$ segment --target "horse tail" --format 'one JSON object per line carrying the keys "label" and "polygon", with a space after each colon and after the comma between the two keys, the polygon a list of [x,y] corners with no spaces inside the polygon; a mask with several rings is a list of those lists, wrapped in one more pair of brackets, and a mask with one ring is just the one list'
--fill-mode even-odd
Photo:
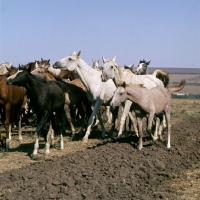
{"label": "horse tail", "polygon": [[179,91],[184,88],[185,84],[186,84],[186,80],[185,79],[181,80],[181,81],[179,85],[169,86],[166,88],[171,92],[175,92]]}
{"label": "horse tail", "polygon": [[169,82],[169,77],[168,73],[163,70],[159,69],[158,69],[154,71],[153,74],[154,76],[162,81],[164,85],[164,87],[168,87],[167,86]]}

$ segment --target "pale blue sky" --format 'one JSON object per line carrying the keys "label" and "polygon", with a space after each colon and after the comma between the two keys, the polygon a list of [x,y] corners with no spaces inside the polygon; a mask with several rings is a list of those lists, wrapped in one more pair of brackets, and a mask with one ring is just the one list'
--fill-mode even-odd
{"label": "pale blue sky", "polygon": [[41,58],[46,59],[50,59],[52,64],[57,60],[67,56],[75,51],[82,51],[81,57],[90,65],[92,65],[92,59],[100,59],[100,64],[102,64],[102,56],[112,59],[116,55],[116,61],[119,65],[130,64],[137,66],[140,59],[152,60],[149,67],[194,68],[200,68],[200,0],[69,0],[0,0],[0,62],[12,61],[14,66],[27,63]]}

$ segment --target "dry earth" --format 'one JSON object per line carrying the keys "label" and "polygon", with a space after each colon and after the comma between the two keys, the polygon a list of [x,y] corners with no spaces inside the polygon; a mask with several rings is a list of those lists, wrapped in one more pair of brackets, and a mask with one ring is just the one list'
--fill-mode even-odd
{"label": "dry earth", "polygon": [[165,140],[154,143],[146,134],[144,140],[144,147],[140,152],[137,148],[138,139],[132,132],[118,141],[108,129],[106,140],[100,140],[100,131],[97,129],[93,131],[87,144],[82,143],[81,138],[77,134],[76,141],[69,141],[70,134],[66,134],[65,139],[65,150],[59,151],[59,138],[57,137],[55,148],[51,148],[51,155],[45,160],[43,155],[44,149],[44,144],[42,138],[40,142],[39,160],[32,160],[31,155],[34,143],[34,132],[32,128],[24,127],[23,138],[22,144],[18,143],[16,133],[13,137],[12,148],[8,153],[1,149],[0,156],[0,199],[116,199],[169,199],[167,200],[176,199],[195,200],[200,199],[200,123],[200,100],[181,100],[173,99],[172,116],[172,128],[171,149],[166,149],[166,131],[164,135]]}

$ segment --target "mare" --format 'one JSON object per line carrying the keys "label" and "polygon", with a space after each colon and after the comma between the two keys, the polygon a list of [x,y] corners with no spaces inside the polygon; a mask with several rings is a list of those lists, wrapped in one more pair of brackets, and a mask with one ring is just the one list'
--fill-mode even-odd
{"label": "mare", "polygon": [[[149,89],[145,88],[140,85],[141,86],[127,85],[127,87],[125,82],[123,82],[123,84],[119,86],[115,92],[115,93],[111,102],[111,105],[115,107],[115,106],[119,106],[123,101],[130,100],[134,105],[134,110],[136,114],[137,121],[139,130],[139,149],[141,150],[143,147],[143,143],[142,139],[143,135],[142,124],[142,119],[148,115],[148,124],[147,131],[150,135],[151,133],[152,122],[155,114],[157,116],[164,113],[167,123],[168,140],[167,144],[167,148],[170,148],[170,144],[171,126],[170,122],[171,100],[171,95],[168,89],[160,86]],[[185,81],[186,80],[183,80],[183,85]]]}
{"label": "mare", "polygon": [[[47,133],[49,131],[44,131],[44,127],[46,123],[51,121],[52,122],[56,120],[57,121],[58,129],[59,134],[61,135],[66,132],[63,126],[64,122],[64,105],[65,99],[64,94],[60,86],[54,81],[46,82],[43,80],[37,77],[26,70],[24,70],[26,69],[18,71],[15,75],[15,76],[7,78],[7,83],[10,84],[15,85],[22,86],[26,88],[29,94],[31,99],[33,99],[33,105],[37,116],[36,139],[34,147],[33,156],[33,158],[37,156],[38,155],[39,141],[39,136],[43,133],[45,144],[46,149],[45,150],[45,155],[49,155],[50,151],[49,152],[49,147],[50,145],[48,140]],[[54,113],[55,111],[55,115],[54,117]]]}
{"label": "mare", "polygon": [[6,84],[6,75],[1,75],[0,78],[0,104],[3,109],[5,113],[4,119],[3,119],[6,132],[6,144],[2,137],[0,134],[0,138],[2,146],[6,148],[7,151],[10,147],[11,135],[11,123],[13,119],[12,117],[13,113],[16,115],[17,115],[17,120],[19,123],[19,141],[23,140],[22,139],[21,132],[21,124],[22,110],[24,103],[26,100],[26,90],[24,87],[14,86],[10,86]]}
{"label": "mare", "polygon": [[[87,90],[87,95],[88,99],[92,102],[93,106],[93,110],[91,115],[88,121],[88,125],[86,133],[83,139],[86,142],[90,133],[92,124],[93,124],[94,118],[97,115],[101,125],[102,129],[102,137],[106,136],[105,135],[105,130],[100,113],[98,112],[101,105],[109,105],[115,90],[116,90],[116,86],[112,80],[108,80],[107,82],[102,82],[101,79],[101,73],[91,67],[83,60],[82,60],[80,56],[81,52],[80,50],[77,54],[75,52],[71,54],[71,55],[64,58],[55,62],[53,66],[56,68],[66,69],[70,71],[76,71]],[[114,127],[114,123],[112,128],[113,129]],[[115,120],[114,117],[113,120]],[[115,116],[117,115],[112,115]]]}
{"label": "mare", "polygon": [[[84,111],[83,105],[87,107],[88,107],[88,103],[85,90],[87,90],[86,89],[80,80],[81,79],[75,79],[71,81],[64,79],[57,79],[59,78],[57,75],[53,76],[53,71],[57,71],[57,69],[52,69],[40,67],[38,67],[33,71],[31,73],[43,79],[45,79],[45,81],[56,81],[60,83],[58,84],[62,84],[62,88],[65,95],[65,107],[64,105],[66,115],[71,128],[72,136],[71,140],[72,139],[74,139],[75,135],[75,129],[72,122],[71,114],[70,110],[74,107],[75,107],[74,110],[77,106],[80,116],[81,114],[81,132],[82,130],[84,125],[84,121],[85,115],[89,114],[88,113]],[[51,74],[47,71],[50,70],[51,70]]]}
{"label": "mare", "polygon": [[[142,84],[144,88],[150,89],[154,87],[164,87],[164,86],[163,82],[154,75],[143,75],[141,76],[133,74],[130,70],[126,69],[120,68],[115,61],[116,57],[115,56],[112,60],[103,58],[102,56],[103,61],[102,72],[102,81],[107,81],[111,79],[113,79],[116,84],[116,85],[120,85],[124,81],[128,84],[138,85]],[[132,102],[130,100],[126,100],[125,103],[123,112],[120,123],[120,128],[118,133],[118,137],[120,137],[122,133],[123,127],[128,113],[130,113],[130,110]],[[181,84],[181,89],[178,85],[177,87],[173,86],[169,86],[167,87],[169,91],[178,91],[182,89],[185,85],[186,84]]]}

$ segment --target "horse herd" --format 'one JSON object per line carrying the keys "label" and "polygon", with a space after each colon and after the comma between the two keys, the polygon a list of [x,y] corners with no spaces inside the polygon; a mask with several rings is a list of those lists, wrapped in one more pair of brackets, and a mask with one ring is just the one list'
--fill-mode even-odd
{"label": "horse herd", "polygon": [[[162,140],[162,132],[163,128],[167,127],[168,137],[167,147],[170,148],[170,139],[171,129],[170,120],[171,98],[170,91],[180,91],[185,85],[185,79],[178,85],[172,86],[168,86],[169,78],[168,74],[162,70],[157,70],[151,75],[147,75],[147,66],[151,63],[144,60],[140,61],[137,70],[132,66],[119,67],[115,61],[117,58],[109,59],[102,57],[103,61],[103,65],[99,67],[99,60],[93,60],[93,67],[91,67],[80,57],[81,51],[75,52],[65,58],[58,60],[50,67],[50,59],[32,62],[25,65],[21,65],[17,68],[12,67],[12,63],[1,63],[0,68],[0,109],[1,119],[4,124],[6,131],[6,138],[0,136],[1,145],[8,151],[10,147],[11,135],[11,124],[17,121],[19,128],[19,141],[22,141],[21,128],[21,121],[22,117],[26,118],[31,109],[37,115],[36,139],[32,156],[38,156],[39,140],[40,135],[44,136],[45,146],[45,155],[49,155],[50,151],[50,142],[53,142],[54,134],[59,134],[61,138],[60,149],[64,149],[63,135],[66,131],[66,122],[68,121],[72,134],[72,141],[75,136],[74,119],[77,118],[80,122],[80,133],[86,132],[83,138],[83,142],[87,142],[94,121],[97,117],[101,126],[102,133],[101,137],[104,138],[105,134],[105,129],[102,118],[102,112],[107,111],[109,122],[112,123],[112,130],[114,130],[120,106],[122,105],[123,111],[120,122],[118,137],[121,137],[125,121],[129,116],[133,124],[135,131],[139,138],[139,150],[143,147],[142,140],[143,134],[142,119],[147,117],[147,131],[155,141],[159,135]],[[152,133],[152,125],[155,121],[155,133]],[[28,102],[28,111],[25,112],[27,103]]]}

